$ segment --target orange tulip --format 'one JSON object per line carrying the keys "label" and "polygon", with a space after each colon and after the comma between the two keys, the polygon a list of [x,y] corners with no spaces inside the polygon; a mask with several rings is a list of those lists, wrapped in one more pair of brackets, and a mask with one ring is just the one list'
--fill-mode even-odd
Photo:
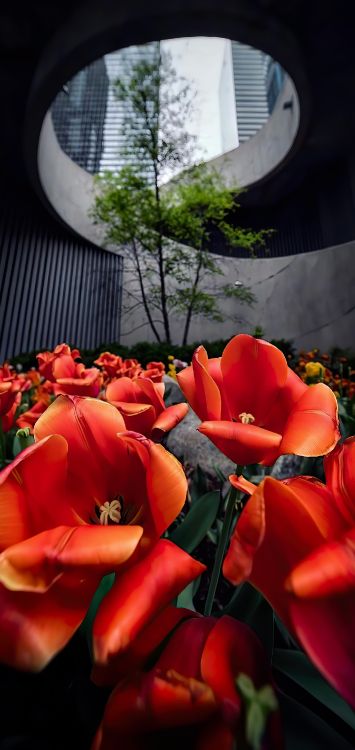
{"label": "orange tulip", "polygon": [[103,352],[94,362],[103,368],[103,372],[105,383],[107,383],[114,379],[124,377],[131,377],[129,378],[137,377],[142,372],[142,368],[137,359],[124,359],[118,355],[115,355],[109,352]]}
{"label": "orange tulip", "polygon": [[163,381],[163,377],[165,373],[165,365],[161,362],[157,362],[153,361],[146,364],[146,369],[139,373],[139,377],[149,378],[151,380],[155,383],[160,383]]}
{"label": "orange tulip", "polygon": [[33,430],[35,424],[43,412],[47,409],[48,405],[45,401],[37,401],[31,408],[21,414],[16,421],[18,428],[30,428],[32,434]]}
{"label": "orange tulip", "polygon": [[355,653],[354,642],[355,618],[355,572],[354,559],[355,535],[355,438],[351,437],[325,458],[326,485],[311,477],[297,477],[281,482],[268,477],[256,489],[242,478],[231,477],[232,484],[246,492],[253,492],[237,523],[223,567],[224,576],[236,585],[247,578],[265,595],[290,630],[299,640],[314,663],[324,675],[349,702],[355,705]]}
{"label": "orange tulip", "polygon": [[177,375],[179,384],[193,409],[203,422],[198,428],[200,432],[210,438],[220,451],[240,465],[253,463],[272,464],[280,454],[294,454],[305,456],[319,456],[331,451],[339,439],[336,397],[324,383],[308,386],[288,367],[286,359],[279,349],[265,341],[242,334],[233,338],[226,346],[221,357],[209,360],[205,350],[201,345],[194,353],[192,365]]}
{"label": "orange tulip", "polygon": [[[188,611],[172,609],[162,613],[131,647],[136,657],[133,670],[121,680],[109,699],[102,721],[91,750],[114,750],[119,747],[131,750],[144,750],[151,747],[165,747],[167,742],[174,748],[183,744],[192,750],[207,750],[211,749],[232,750],[237,736],[245,733],[242,699],[235,681],[240,674],[246,675],[258,690],[272,680],[262,647],[254,633],[245,625],[227,616],[220,619],[199,617]],[[262,746],[273,750],[282,747],[278,713],[270,713]],[[161,637],[166,638],[170,631],[171,637],[152,669],[148,672],[140,671],[149,657],[149,647],[156,648]]]}
{"label": "orange tulip", "polygon": [[140,377],[133,380],[124,377],[110,383],[107,387],[106,392],[107,401],[114,405],[123,416],[127,429],[139,432],[149,437],[156,442],[160,441],[164,435],[179,423],[185,417],[188,410],[187,404],[182,403],[166,407],[163,398],[165,386],[153,382],[149,379]]}
{"label": "orange tulip", "polygon": [[83,363],[75,363],[75,359],[80,358],[80,353],[77,349],[71,350],[69,346],[65,344],[60,344],[55,348],[53,352],[43,352],[37,355],[37,359],[39,364],[39,370],[43,377],[52,382],[55,395],[64,394],[97,397],[101,388],[102,377],[100,371],[96,368],[92,368],[86,369]]}
{"label": "orange tulip", "polygon": [[20,454],[0,475],[0,659],[13,666],[25,669],[40,669],[64,646],[82,621],[101,577],[111,571],[116,573],[115,584],[101,605],[98,617],[96,647],[102,662],[123,643],[127,645],[160,609],[165,607],[205,567],[170,542],[157,540],[180,511],[186,498],[186,481],[181,465],[171,454],[139,434],[122,432],[125,428],[122,417],[113,406],[97,400],[63,396],[58,398],[37,421],[34,430],[36,443]]}
{"label": "orange tulip", "polygon": [[8,424],[13,418],[16,408],[13,408],[16,401],[16,405],[20,404],[21,398],[17,396],[21,392],[29,390],[31,386],[31,381],[22,374],[18,374],[14,369],[5,363],[0,368],[0,417],[5,417],[4,424]]}

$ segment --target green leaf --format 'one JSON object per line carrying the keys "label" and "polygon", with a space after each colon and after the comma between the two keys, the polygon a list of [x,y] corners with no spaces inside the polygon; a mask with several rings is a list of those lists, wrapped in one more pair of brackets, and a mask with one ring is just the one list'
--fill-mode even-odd
{"label": "green leaf", "polygon": [[105,595],[109,592],[113,585],[115,580],[115,574],[111,573],[103,577],[91,601],[91,603],[85,618],[81,625],[80,629],[84,634],[87,640],[91,655],[92,655],[92,630],[95,617],[100,604]]}
{"label": "green leaf", "polygon": [[200,584],[201,576],[193,581],[178,595],[177,599],[176,606],[180,608],[186,608],[191,610],[196,611],[193,601],[194,594],[196,594]]}
{"label": "green leaf", "polygon": [[179,527],[175,528],[170,536],[170,540],[187,552],[191,554],[204,538],[215,520],[219,509],[220,496],[219,491],[212,491],[207,493],[194,502],[186,517]]}
{"label": "green leaf", "polygon": [[285,675],[315,698],[340,718],[353,729],[355,729],[355,715],[350,707],[320,674],[307,658],[302,652],[285,649],[275,649],[273,656],[273,668]]}
{"label": "green leaf", "polygon": [[283,693],[279,693],[278,696],[281,712],[284,737],[286,750],[353,750],[354,744],[348,742],[325,721],[314,713],[308,708]]}

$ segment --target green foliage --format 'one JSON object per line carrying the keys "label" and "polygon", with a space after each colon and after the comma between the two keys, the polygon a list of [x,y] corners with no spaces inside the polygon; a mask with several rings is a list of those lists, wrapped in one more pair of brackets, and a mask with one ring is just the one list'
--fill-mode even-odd
{"label": "green foliage", "polygon": [[182,523],[178,527],[174,529],[170,535],[170,540],[187,552],[192,553],[204,538],[216,519],[220,504],[220,493],[217,491],[212,491],[200,497],[193,503],[187,515]]}
{"label": "green foliage", "polygon": [[[150,55],[128,69],[124,78],[116,83],[116,95],[126,106],[122,130],[125,140],[123,151],[127,165],[117,174],[107,173],[97,179],[98,193],[92,215],[95,221],[104,224],[107,241],[121,248],[126,260],[126,275],[131,283],[127,286],[126,317],[142,305],[151,328],[157,340],[171,341],[170,324],[172,315],[182,318],[182,344],[186,345],[192,318],[197,315],[216,321],[226,319],[221,310],[221,299],[234,299],[241,304],[251,304],[256,300],[250,289],[242,285],[237,289],[230,283],[216,285],[216,279],[223,276],[222,260],[210,252],[213,233],[221,234],[231,247],[243,247],[252,253],[257,246],[265,243],[266,231],[255,232],[234,226],[230,219],[238,205],[238,188],[226,188],[218,173],[205,165],[190,166],[195,141],[186,131],[184,125],[193,105],[194,93],[184,80],[178,77],[168,56],[158,48],[153,60]],[[163,185],[177,166],[180,170],[180,176]]]}

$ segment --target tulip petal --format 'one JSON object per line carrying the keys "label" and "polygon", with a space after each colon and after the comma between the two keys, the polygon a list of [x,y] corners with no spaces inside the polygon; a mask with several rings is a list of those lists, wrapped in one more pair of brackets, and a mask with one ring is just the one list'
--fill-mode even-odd
{"label": "tulip petal", "polygon": [[283,433],[286,422],[291,411],[295,406],[303,395],[309,388],[294,371],[289,368],[285,385],[279,390],[275,400],[271,405],[269,412],[264,417],[263,426],[275,432]]}
{"label": "tulip petal", "polygon": [[283,435],[280,453],[294,454],[308,456],[318,456],[326,454],[332,450],[340,438],[338,422],[336,397],[329,387],[322,383],[318,383],[309,387],[297,403],[288,418]]}
{"label": "tulip petal", "polygon": [[127,430],[140,433],[149,437],[150,437],[156,414],[154,407],[152,405],[140,403],[135,403],[115,402],[111,401],[111,403],[118,409],[124,420]]}
{"label": "tulip petal", "polygon": [[337,507],[347,523],[351,525],[355,525],[355,438],[354,436],[347,439],[342,445],[338,445],[331,453],[324,458],[324,466],[327,486],[334,497]]}
{"label": "tulip petal", "polygon": [[189,406],[185,403],[179,403],[166,408],[158,417],[155,421],[151,433],[151,437],[155,442],[159,442],[167,432],[174,428],[186,416]]}
{"label": "tulip petal", "polygon": [[171,605],[167,607],[144,628],[138,636],[131,644],[129,648],[119,654],[106,665],[94,665],[91,678],[98,686],[111,685],[115,685],[124,677],[129,673],[135,672],[138,669],[142,669],[147,661],[168,635],[183,620],[189,619],[193,617],[203,619],[200,615],[187,609],[175,607]]}
{"label": "tulip petal", "polygon": [[122,377],[108,384],[106,390],[106,399],[110,402],[119,402],[138,403],[139,390],[136,384],[129,377]]}
{"label": "tulip petal", "polygon": [[288,372],[288,367],[285,357],[279,349],[265,341],[260,340],[248,335],[240,334],[231,339],[223,351],[221,361],[224,389],[232,418],[237,419],[241,413],[245,412],[253,415],[257,424],[263,424],[263,418],[270,410],[271,406],[278,394],[279,389],[285,385]]}
{"label": "tulip petal", "polygon": [[261,462],[272,451],[277,451],[279,454],[279,447],[281,443],[281,435],[269,431],[251,424],[247,424],[225,421],[208,421],[199,425],[198,430],[209,438],[220,451],[237,464],[242,465]]}
{"label": "tulip petal", "polygon": [[299,599],[293,598],[290,604],[290,614],[292,621],[292,628],[309,657],[324,676],[351,706],[355,708],[355,613],[354,590],[349,593],[314,599]]}
{"label": "tulip petal", "polygon": [[205,644],[209,634],[216,622],[216,619],[212,617],[192,617],[193,613],[191,611],[190,618],[181,624],[173,634],[158,660],[156,665],[160,670],[164,671],[172,669],[188,678],[192,678],[201,679],[201,660]]}
{"label": "tulip petal", "polygon": [[177,373],[177,380],[180,387],[183,393],[194,412],[201,418],[202,418],[199,413],[199,408],[196,387],[194,373],[193,368],[194,367],[190,366]]}
{"label": "tulip petal", "polygon": [[342,593],[355,589],[355,527],[339,541],[330,542],[319,547],[297,566],[291,573],[286,583],[287,588],[300,598],[320,597]]}
{"label": "tulip petal", "polygon": [[138,399],[146,403],[152,404],[155,409],[157,415],[159,415],[161,411],[165,409],[164,401],[157,388],[155,384],[148,378],[138,378],[135,382],[137,387],[140,392]]}
{"label": "tulip petal", "polygon": [[160,540],[148,555],[121,575],[101,604],[94,623],[93,636],[95,660],[99,663],[107,663],[113,654],[117,654],[127,648],[132,641],[159,611],[165,608],[178,593],[205,570],[205,566],[199,563],[173,544],[165,540]]}
{"label": "tulip petal", "polygon": [[59,378],[75,378],[76,366],[74,360],[71,355],[64,354],[55,358],[52,363],[52,370],[53,376],[56,380]]}
{"label": "tulip petal", "polygon": [[236,689],[236,679],[240,673],[248,674],[257,689],[265,684],[272,681],[271,672],[261,643],[256,635],[247,625],[228,616],[223,616],[216,623],[207,638],[204,648],[201,661],[201,669],[202,679],[208,683],[223,705],[223,715],[229,725],[236,725],[241,709],[241,698]]}
{"label": "tulip petal", "polygon": [[76,575],[66,573],[48,592],[41,594],[25,592],[13,592],[0,585],[0,658],[2,662],[18,669],[39,671],[45,667],[55,654],[66,645],[83,620],[100,578],[93,575],[88,582]]}
{"label": "tulip petal", "polygon": [[251,495],[255,492],[257,486],[252,483],[248,481],[244,476],[230,475],[229,480],[233,487],[246,494]]}
{"label": "tulip petal", "polygon": [[90,521],[93,505],[93,497],[98,505],[115,497],[119,488],[117,486],[117,467],[122,459],[120,455],[120,445],[115,437],[117,433],[126,430],[123,418],[112,405],[96,399],[73,396],[59,396],[39,419],[34,428],[35,440],[40,439],[54,433],[61,435],[66,439],[70,447],[68,458],[68,466],[71,480],[75,488],[77,513],[86,521]]}
{"label": "tulip petal", "polygon": [[292,596],[285,591],[285,581],[292,569],[318,546],[328,539],[336,537],[341,520],[332,506],[331,496],[319,482],[308,482],[304,477],[287,483],[268,477],[258,487],[246,505],[236,525],[223,567],[223,572],[227,579],[236,584],[247,578],[263,593],[288,627],[292,630],[289,614],[289,603]]}
{"label": "tulip petal", "polygon": [[68,527],[62,526],[41,533],[7,548],[0,556],[0,582],[9,589],[15,591],[47,591],[66,569],[79,569],[84,575],[90,570],[101,576],[126,562],[134,553],[144,530],[139,526],[90,526]]}
{"label": "tulip petal", "polygon": [[160,445],[150,442],[149,447],[149,462],[147,474],[147,484],[151,515],[154,523],[154,534],[157,538],[167,529],[180,512],[185,504],[187,492],[187,480],[181,464],[173,455]]}
{"label": "tulip petal", "polygon": [[66,497],[64,493],[67,467],[67,443],[61,436],[52,435],[22,451],[0,474],[0,551],[11,545],[15,544],[47,528],[55,526],[61,523],[72,525],[75,521],[75,516],[66,501]]}
{"label": "tulip petal", "polygon": [[203,421],[208,420],[219,420],[221,417],[221,397],[219,389],[210,374],[208,368],[208,358],[206,350],[203,346],[199,346],[194,353],[192,362],[195,384],[198,410],[197,414]]}

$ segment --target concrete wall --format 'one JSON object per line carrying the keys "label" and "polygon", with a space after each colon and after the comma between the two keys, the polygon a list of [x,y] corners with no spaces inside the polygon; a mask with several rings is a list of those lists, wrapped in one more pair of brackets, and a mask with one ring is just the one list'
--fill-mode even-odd
{"label": "concrete wall", "polygon": [[[354,332],[355,328],[355,242],[342,245],[288,257],[252,260],[248,259],[220,258],[225,277],[220,282],[240,281],[250,287],[257,298],[256,304],[251,309],[230,300],[224,300],[223,309],[228,319],[223,324],[197,317],[193,322],[190,331],[190,342],[205,339],[227,338],[237,332],[250,332],[259,324],[268,338],[292,338],[298,348],[318,346],[325,349],[335,346],[355,348]],[[89,217],[89,210],[94,197],[94,184],[91,176],[71,161],[59,148],[48,114],[42,128],[38,156],[41,180],[49,202],[66,224],[74,228],[77,233],[96,244],[105,247],[103,227],[93,225]],[[286,132],[289,132],[288,145],[297,127],[297,99],[294,99],[294,108],[283,110],[282,104],[293,91],[285,88],[279,108],[260,132],[236,151],[213,161],[233,183],[236,178],[240,185],[261,178],[263,172],[271,168],[278,152],[280,159],[287,144]],[[126,345],[141,340],[154,340],[153,335],[141,312],[122,316],[121,341]],[[129,295],[134,289],[126,262],[123,284],[123,310],[128,302]],[[173,321],[172,332],[174,343],[180,343],[182,332],[181,319]],[[278,122],[283,123],[279,135],[271,128],[274,115],[279,117]],[[266,137],[270,125],[270,147]],[[265,159],[260,166],[259,159]]]}
{"label": "concrete wall", "polygon": [[[221,261],[225,276],[220,283],[240,281],[250,287],[257,300],[252,308],[227,299],[223,303],[223,310],[229,318],[223,323],[210,322],[197,316],[191,326],[189,341],[194,341],[227,338],[239,332],[251,333],[256,326],[261,326],[268,338],[284,338],[293,340],[297,348],[307,348],[319,347],[326,350],[334,346],[355,348],[355,241],[343,245],[295,256],[267,259],[247,259],[223,258]],[[155,339],[147,325],[142,325],[141,313],[127,317],[123,316],[121,330],[122,343],[131,344],[137,341]],[[181,343],[181,321],[175,319],[172,327],[173,343]],[[239,323],[230,318],[239,318]]]}

